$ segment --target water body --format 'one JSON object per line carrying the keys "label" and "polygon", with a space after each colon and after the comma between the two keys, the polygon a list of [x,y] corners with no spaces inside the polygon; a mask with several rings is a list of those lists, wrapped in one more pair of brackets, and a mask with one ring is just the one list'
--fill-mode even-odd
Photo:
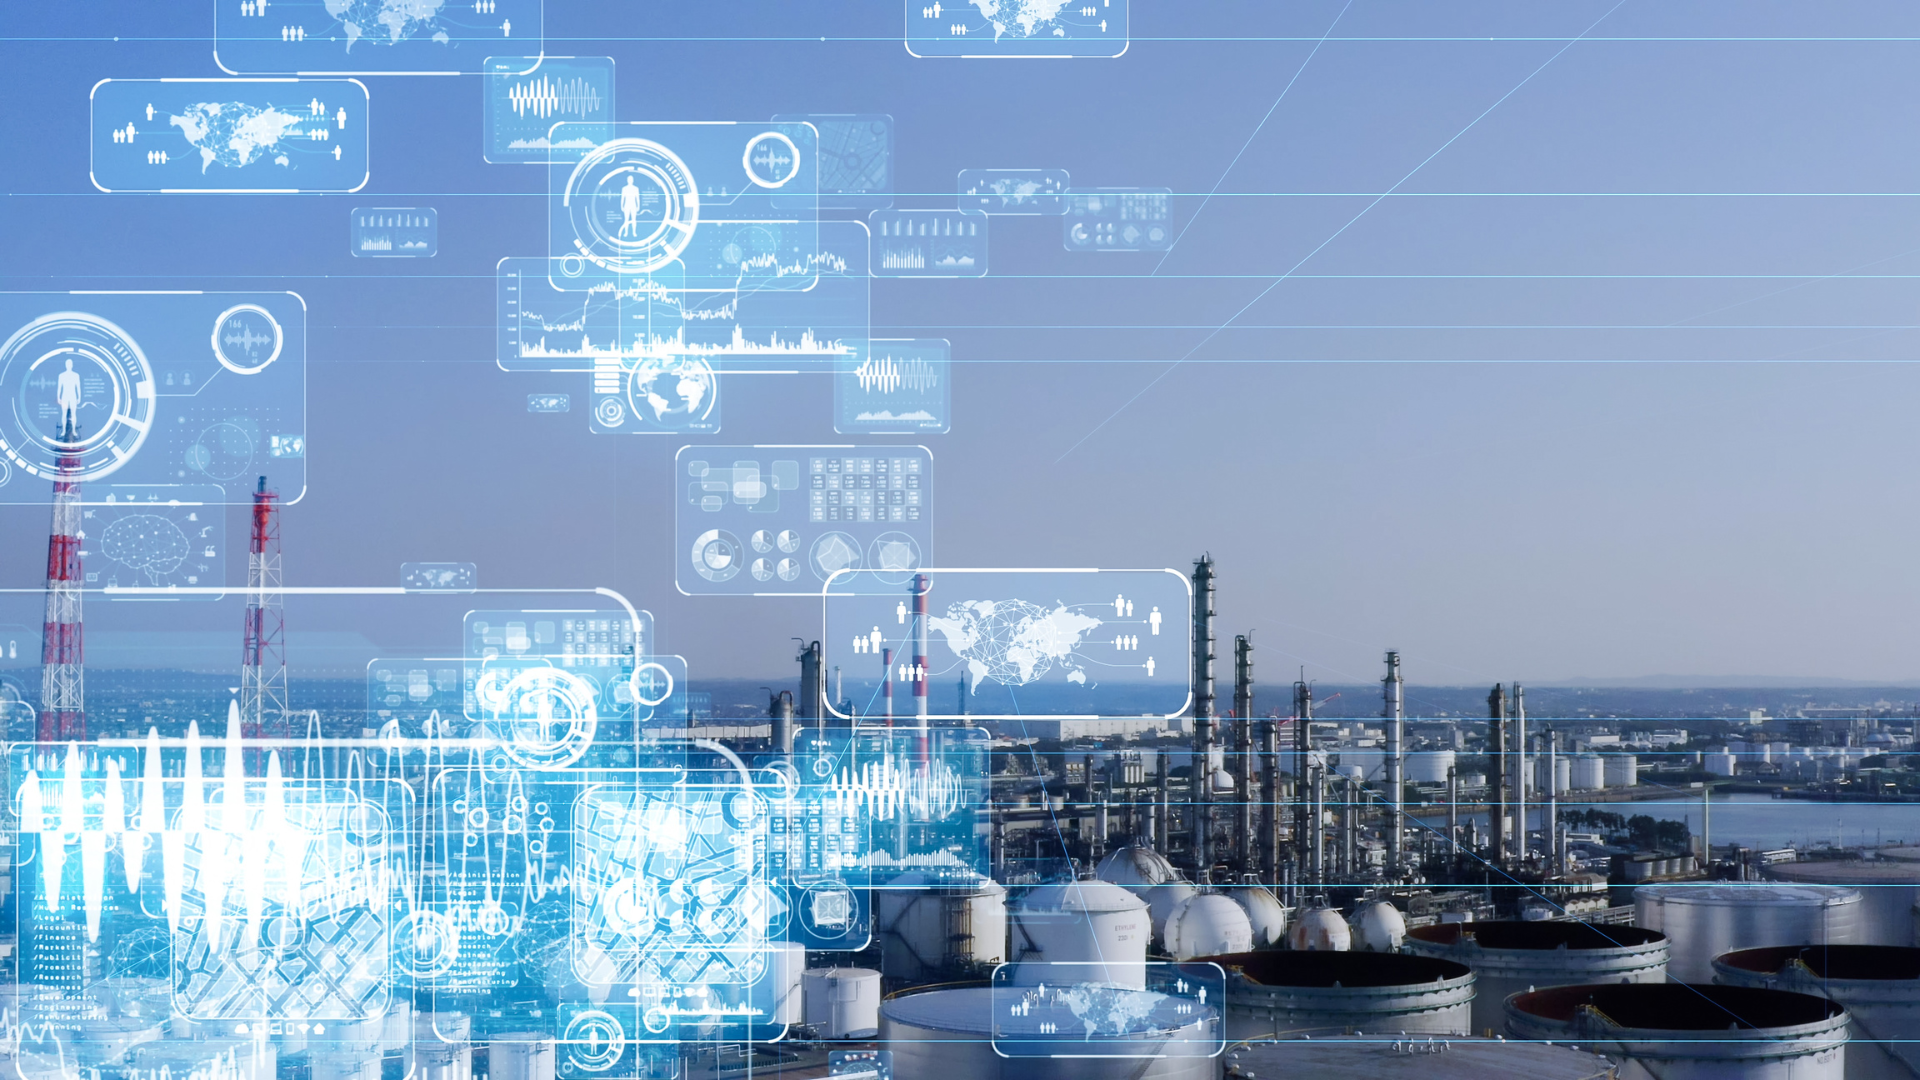
{"label": "water body", "polygon": [[[1851,847],[1920,842],[1920,804],[1824,802],[1794,799],[1776,799],[1763,794],[1737,793],[1713,797],[1709,837],[1716,847],[1731,843],[1765,850],[1790,846],[1803,849],[1823,845]],[[1683,822],[1694,836],[1702,832],[1703,812],[1701,795],[1675,790],[1670,798],[1589,805],[1627,817],[1638,815]],[[1446,818],[1443,814],[1419,819],[1437,830],[1444,831]],[[1485,813],[1461,816],[1476,821],[1484,837],[1489,817]],[[1542,814],[1530,805],[1528,816],[1530,828],[1540,828]],[[1561,803],[1562,812],[1588,806],[1571,797]]]}

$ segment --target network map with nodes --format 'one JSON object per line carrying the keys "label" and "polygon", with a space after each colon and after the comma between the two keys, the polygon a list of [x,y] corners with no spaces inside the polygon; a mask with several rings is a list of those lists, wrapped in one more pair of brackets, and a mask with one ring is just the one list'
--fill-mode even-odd
{"label": "network map with nodes", "polygon": [[1650,1076],[1879,1080],[1920,1070],[1920,725],[1911,640],[1915,282],[1915,11],[1899,3],[1113,0],[15,0],[0,13],[0,791],[0,1080],[1222,1080],[1227,1077]]}

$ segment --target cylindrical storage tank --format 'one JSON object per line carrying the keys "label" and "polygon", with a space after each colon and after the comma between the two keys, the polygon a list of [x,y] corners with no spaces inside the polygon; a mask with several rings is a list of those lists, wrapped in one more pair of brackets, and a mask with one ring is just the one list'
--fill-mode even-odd
{"label": "cylindrical storage tank", "polygon": [[1276,947],[1284,944],[1287,922],[1287,910],[1266,887],[1257,885],[1244,885],[1230,889],[1225,892],[1247,914],[1252,933],[1253,948]]}
{"label": "cylindrical storage tank", "polygon": [[1369,1033],[1409,1033],[1456,1036],[1467,1034],[1476,979],[1467,967],[1449,960],[1385,953],[1266,951],[1202,958],[1226,969],[1226,1038],[1230,1041],[1272,1036],[1303,1028],[1343,1027]]}
{"label": "cylindrical storage tank", "polygon": [[463,1013],[445,1012],[415,1013],[414,1020],[414,1037],[410,1044],[411,1064],[407,1071],[411,1080],[472,1080],[471,1016]]}
{"label": "cylindrical storage tank", "polygon": [[1706,753],[1703,759],[1703,767],[1710,775],[1730,777],[1736,775],[1736,758],[1730,753],[1724,752]]}
{"label": "cylindrical storage tank", "polygon": [[1489,1080],[1493,1078],[1524,1078],[1528,1080],[1613,1080],[1613,1067],[1606,1059],[1573,1047],[1488,1039],[1442,1039],[1433,1036],[1351,1035],[1336,1029],[1229,1048],[1222,1058],[1228,1080],[1260,1080],[1287,1078],[1302,1080]]}
{"label": "cylindrical storage tank", "polygon": [[1787,945],[1859,943],[1862,924],[1862,896],[1856,889],[1824,887],[1752,884],[1748,885],[1675,885],[1638,887],[1634,893],[1635,925],[1665,933],[1672,944],[1667,976],[1675,981],[1707,983],[1713,978],[1712,958],[1735,949]]}
{"label": "cylindrical storage tank", "polygon": [[805,1021],[821,1037],[827,1039],[869,1038],[878,1030],[878,1012],[881,996],[881,977],[878,971],[860,968],[828,968],[807,970],[803,976]]}
{"label": "cylindrical storage tank", "polygon": [[1118,886],[1091,880],[1035,888],[1010,907],[1010,960],[1025,965],[1016,971],[1015,981],[1027,985],[1047,981],[1046,964],[1072,964],[1060,981],[1101,983],[1145,989],[1146,978],[1145,962],[1149,929],[1146,903]]}
{"label": "cylindrical storage tank", "polygon": [[1202,893],[1189,898],[1169,917],[1164,936],[1167,952],[1177,960],[1185,961],[1198,957],[1251,951],[1253,944],[1253,931],[1246,911],[1227,896],[1216,893]]}
{"label": "cylindrical storage tank", "polygon": [[[1552,773],[1559,792],[1568,792],[1572,785],[1572,758],[1568,755],[1557,755],[1551,759]],[[1548,790],[1549,776],[1548,772],[1550,760],[1546,754],[1535,754],[1532,781],[1535,790],[1543,795]]]}
{"label": "cylindrical storage tank", "polygon": [[1618,1066],[1620,1080],[1843,1080],[1848,1018],[1844,1007],[1823,998],[1783,991],[1700,984],[1663,983],[1566,986],[1512,995],[1505,1004],[1508,1037],[1572,1043],[1606,1056]]}
{"label": "cylindrical storage tank", "polygon": [[776,942],[770,948],[767,967],[762,977],[753,987],[749,997],[753,1006],[767,1016],[770,1023],[792,1025],[804,1023],[803,974],[806,968],[806,951],[803,945],[793,942]]}
{"label": "cylindrical storage tank", "polygon": [[413,1029],[413,1009],[410,1002],[396,1000],[389,1003],[380,1040],[380,1050],[385,1054],[403,1053],[411,1041]]}
{"label": "cylindrical storage tank", "polygon": [[1351,947],[1357,950],[1373,952],[1393,952],[1399,949],[1406,935],[1405,918],[1394,905],[1386,901],[1374,901],[1361,906],[1350,922],[1352,929]]}
{"label": "cylindrical storage tank", "polygon": [[[1913,907],[1920,899],[1920,864],[1883,860],[1825,860],[1819,861],[1774,864],[1763,869],[1765,876],[1774,880],[1804,885],[1820,885],[1858,888],[1862,896],[1862,926],[1858,944],[1909,945],[1914,941]],[[1791,944],[1786,941],[1766,944]]]}
{"label": "cylindrical storage tank", "polygon": [[555,1080],[556,1041],[552,1037],[532,1032],[496,1034],[489,1044],[489,1080]]}
{"label": "cylindrical storage tank", "polygon": [[1603,760],[1599,755],[1585,754],[1575,756],[1571,759],[1570,772],[1570,786],[1561,791],[1578,790],[1595,790],[1604,788],[1606,784],[1605,770]]}
{"label": "cylindrical storage tank", "polygon": [[942,972],[966,965],[996,965],[1006,960],[1007,923],[1006,889],[990,879],[947,880],[910,872],[874,894],[875,937],[881,942],[884,976],[922,982]]}
{"label": "cylindrical storage tank", "polygon": [[1406,779],[1413,783],[1438,784],[1446,782],[1448,772],[1456,767],[1457,755],[1453,749],[1422,751],[1409,754],[1405,757],[1404,771]]}
{"label": "cylindrical storage tank", "polygon": [[308,1038],[306,1052],[312,1080],[380,1080],[382,1061],[381,1040],[385,1032],[385,1018],[375,1017],[360,1021],[338,1021],[317,1025]]}
{"label": "cylindrical storage tank", "polygon": [[1287,948],[1299,951],[1348,951],[1351,947],[1351,930],[1346,920],[1334,909],[1322,905],[1303,910],[1287,932]]}
{"label": "cylindrical storage tank", "polygon": [[1402,948],[1403,953],[1449,959],[1469,967],[1476,976],[1476,995],[1472,1008],[1472,1033],[1489,1037],[1505,1030],[1504,1000],[1510,994],[1561,985],[1665,982],[1670,946],[1664,933],[1631,926],[1603,926],[1574,922],[1491,921],[1441,924],[1409,930]]}
{"label": "cylindrical storage tank", "polygon": [[1770,947],[1732,952],[1715,959],[1715,981],[1724,985],[1768,988],[1826,997],[1846,1007],[1851,1019],[1845,1071],[1848,1080],[1909,1080],[1920,1075],[1920,948],[1870,945]]}
{"label": "cylindrical storage tank", "polygon": [[1636,754],[1609,754],[1604,756],[1605,783],[1608,788],[1637,786],[1638,764]]}
{"label": "cylindrical storage tank", "polygon": [[[1145,990],[1123,990],[1139,997],[1123,1011],[1143,1018],[1135,1034],[1112,1037],[1097,1035],[1072,1043],[1075,1052],[1099,1057],[1001,1057],[993,1047],[995,1031],[1004,1040],[1016,1040],[1050,1030],[1078,1031],[1081,1023],[1066,1007],[1038,1008],[1018,1016],[996,1015],[993,990],[983,986],[903,995],[886,1001],[880,1011],[880,1041],[893,1057],[893,1076],[903,1078],[954,1078],[958,1080],[1210,1080],[1219,1076],[1217,1059],[1198,1049],[1210,1038],[1217,1019],[1209,1007],[1199,1016],[1177,1012],[1177,999]],[[1165,1050],[1170,1041],[1181,1048],[1178,1053]]]}

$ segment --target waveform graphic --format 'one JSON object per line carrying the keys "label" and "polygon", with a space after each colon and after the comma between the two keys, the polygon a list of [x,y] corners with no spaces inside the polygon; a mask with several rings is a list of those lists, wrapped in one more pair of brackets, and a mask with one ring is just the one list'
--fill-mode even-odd
{"label": "waveform graphic", "polygon": [[256,334],[251,326],[243,325],[238,332],[229,330],[224,336],[225,343],[232,346],[238,346],[240,350],[249,356],[253,355],[257,347],[272,344],[272,336]]}
{"label": "waveform graphic", "polygon": [[920,358],[909,358],[903,365],[890,356],[869,358],[856,367],[853,372],[862,390],[869,393],[893,394],[903,387],[915,393],[925,393],[937,385],[937,374],[931,364]]}
{"label": "waveform graphic", "polygon": [[507,97],[516,116],[532,115],[544,119],[557,114],[570,114],[585,118],[600,110],[602,100],[596,88],[586,78],[576,77],[556,83],[547,75],[534,80],[515,84],[508,89]]}

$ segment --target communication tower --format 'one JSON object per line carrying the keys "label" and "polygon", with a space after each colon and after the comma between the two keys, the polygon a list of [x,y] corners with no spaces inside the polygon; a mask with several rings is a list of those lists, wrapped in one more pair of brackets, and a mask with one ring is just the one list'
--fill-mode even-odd
{"label": "communication tower", "polygon": [[79,435],[70,413],[60,440],[63,446],[58,462],[58,477],[55,481],[47,566],[46,599],[43,640],[42,703],[36,726],[36,740],[42,742],[85,740],[84,671],[80,483],[76,478],[82,466],[77,452]]}

